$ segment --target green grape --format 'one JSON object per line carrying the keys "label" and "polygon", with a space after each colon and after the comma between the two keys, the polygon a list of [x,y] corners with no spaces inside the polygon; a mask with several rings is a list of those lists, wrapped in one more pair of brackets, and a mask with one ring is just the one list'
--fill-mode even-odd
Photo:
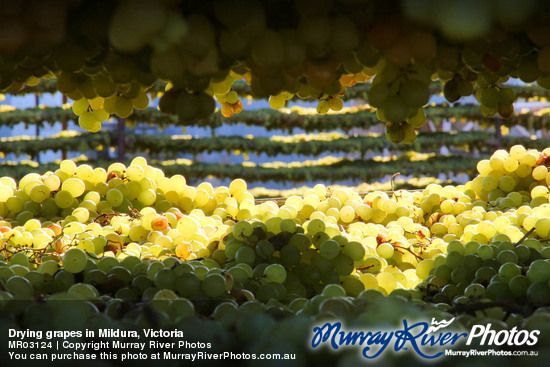
{"label": "green grape", "polygon": [[396,279],[393,275],[392,273],[385,272],[381,272],[376,275],[376,278],[379,285],[387,294],[390,294],[393,290],[397,288],[398,284]]}
{"label": "green grape", "polygon": [[421,279],[426,279],[428,276],[431,270],[434,266],[434,260],[430,259],[425,259],[420,262],[416,267],[416,275]]}
{"label": "green grape", "polygon": [[97,120],[96,115],[91,111],[85,111],[79,116],[78,121],[79,126],[83,129],[88,131],[95,132],[99,131],[101,128],[101,122]]}
{"label": "green grape", "polygon": [[71,273],[78,273],[84,270],[86,266],[87,262],[87,257],[86,253],[82,250],[78,248],[71,248],[65,253],[62,259],[63,264],[63,268],[67,271]]}
{"label": "green grape", "polygon": [[255,261],[256,256],[254,250],[251,248],[246,246],[242,246],[236,251],[235,256],[235,260],[239,263],[245,263],[249,265],[253,265]]}
{"label": "green grape", "polygon": [[477,279],[479,284],[480,283],[485,282],[489,283],[492,277],[496,275],[497,275],[497,270],[491,267],[481,267],[476,271],[475,275],[475,279]]}
{"label": "green grape", "polygon": [[24,275],[24,276],[32,285],[34,289],[39,291],[42,290],[43,286],[45,282],[45,278],[43,274],[37,271],[29,271],[29,272]]}
{"label": "green grape", "polygon": [[503,250],[498,253],[496,258],[497,260],[501,265],[506,263],[510,263],[517,264],[519,260],[519,259],[517,255],[514,251],[508,250]]}
{"label": "green grape", "polygon": [[[274,109],[280,109],[284,107],[286,103],[286,100],[282,94],[274,96],[270,96],[269,101],[269,106]],[[236,92],[232,91],[227,95],[226,99],[228,103],[235,103],[238,98],[238,96]],[[235,93],[235,102],[230,102],[229,98],[231,93]]]}
{"label": "green grape", "polygon": [[117,258],[111,257],[103,257],[98,261],[97,265],[97,269],[101,270],[106,273],[107,273],[114,267],[119,265],[119,261]]}
{"label": "green grape", "polygon": [[59,265],[57,261],[53,260],[47,260],[38,266],[38,271],[43,274],[48,274],[53,276],[57,271],[59,267]]}
{"label": "green grape", "polygon": [[495,256],[494,251],[492,247],[487,245],[482,245],[478,248],[477,253],[477,255],[482,259],[484,260],[492,258]]}
{"label": "green grape", "polygon": [[[176,293],[183,297],[188,297],[197,293],[201,288],[201,281],[197,275],[191,272],[187,272],[178,276],[175,283]],[[225,279],[224,281],[224,290],[225,288]]]}
{"label": "green grape", "polygon": [[522,275],[517,275],[515,276],[509,280],[509,289],[512,294],[516,297],[522,297],[526,296],[527,292],[528,289],[531,283],[531,281],[526,277]]}
{"label": "green grape", "polygon": [[403,97],[399,96],[389,96],[385,101],[382,107],[381,107],[387,119],[392,122],[400,122],[404,121],[407,117],[409,111],[407,106],[406,101]]}
{"label": "green grape", "polygon": [[365,257],[366,253],[365,249],[361,243],[353,241],[352,241],[345,244],[342,250],[342,253],[350,257],[351,258],[355,261],[359,261],[363,259]]}
{"label": "green grape", "polygon": [[14,295],[16,299],[30,299],[34,294],[34,289],[30,281],[24,277],[16,275],[9,278],[5,283],[5,289],[9,292]]}
{"label": "green grape", "polygon": [[304,251],[308,248],[309,248],[311,244],[309,238],[305,235],[301,233],[294,233],[289,240],[289,244],[295,247],[300,251]]}
{"label": "green grape", "polygon": [[238,194],[245,192],[247,189],[247,185],[245,181],[241,179],[235,179],[230,183],[229,187],[229,191],[232,196],[236,196]]}
{"label": "green grape", "polygon": [[68,295],[69,294],[75,295],[84,300],[92,300],[96,299],[99,295],[99,293],[95,287],[93,285],[81,283],[76,283],[71,286],[67,291]]}
{"label": "green grape", "polygon": [[550,218],[541,218],[536,221],[536,222],[534,227],[538,236],[542,238],[546,238],[549,236],[550,232]]}
{"label": "green grape", "polygon": [[454,251],[464,255],[464,246],[461,242],[457,240],[452,240],[447,246],[447,252],[448,252]]}
{"label": "green grape", "polygon": [[350,223],[356,218],[356,214],[354,209],[352,207],[348,206],[343,206],[340,210],[340,220],[345,223]]}
{"label": "green grape", "polygon": [[337,242],[333,240],[326,240],[321,243],[319,248],[319,252],[322,257],[326,259],[333,259],[340,254],[340,244]]}
{"label": "green grape", "polygon": [[313,219],[308,223],[307,228],[307,233],[313,235],[317,233],[324,232],[326,228],[325,223],[320,219]]}
{"label": "green grape", "polygon": [[429,102],[430,92],[428,86],[420,81],[411,79],[407,81],[401,86],[400,93],[403,96],[405,104],[410,108],[417,108],[425,105]]}
{"label": "green grape", "polygon": [[348,275],[354,270],[354,263],[352,259],[350,257],[343,254],[341,254],[332,260],[334,269],[338,274],[343,276]]}
{"label": "green grape", "polygon": [[105,197],[108,202],[114,207],[121,205],[124,199],[122,192],[117,189],[113,188],[108,190]]}
{"label": "green grape", "polygon": [[272,264],[265,268],[264,271],[265,281],[267,282],[271,282],[282,283],[286,280],[287,274],[286,270],[282,265],[276,264]]}
{"label": "green grape", "polygon": [[463,262],[463,255],[458,252],[454,251],[452,251],[447,253],[446,260],[446,264],[452,269],[458,268],[462,266]]}
{"label": "green grape", "polygon": [[257,256],[262,259],[268,259],[272,257],[273,255],[275,250],[273,245],[270,241],[266,240],[261,240],[256,244],[255,251]]}
{"label": "green grape", "polygon": [[170,269],[164,268],[157,271],[154,277],[154,286],[158,289],[168,289],[175,290],[176,276],[175,272]]}
{"label": "green grape", "polygon": [[286,232],[293,233],[296,231],[296,223],[291,219],[283,219],[280,224],[280,228],[282,232]]}
{"label": "green grape", "polygon": [[84,283],[86,283],[94,285],[99,285],[104,284],[107,278],[107,274],[103,271],[98,269],[94,269],[92,270],[84,273]]}
{"label": "green grape", "polygon": [[327,298],[342,297],[346,296],[346,292],[344,288],[342,286],[335,284],[329,284],[324,287],[322,292],[321,294]]}
{"label": "green grape", "polygon": [[127,178],[131,181],[135,181],[139,182],[140,181],[145,177],[145,173],[143,167],[139,165],[130,165],[126,170],[125,174]]}
{"label": "green grape", "polygon": [[246,221],[238,221],[233,228],[233,235],[236,239],[244,241],[245,240],[252,235],[254,229],[251,223]]}
{"label": "green grape", "polygon": [[62,270],[57,272],[54,277],[54,287],[55,285],[57,291],[59,292],[63,292],[67,290],[74,284],[75,284],[75,279],[74,274],[65,270]]}
{"label": "green grape", "polygon": [[35,185],[31,190],[29,194],[30,199],[35,202],[40,203],[41,203],[50,197],[50,189],[45,185]]}
{"label": "green grape", "polygon": [[282,264],[287,266],[292,265],[296,265],[300,263],[301,257],[300,251],[294,246],[292,245],[285,245],[280,251],[280,259]]}
{"label": "green grape", "polygon": [[394,248],[391,244],[387,243],[381,243],[376,249],[377,254],[381,257],[387,259],[391,258],[395,252]]}
{"label": "green grape", "polygon": [[534,281],[528,288],[526,293],[527,297],[530,301],[536,305],[547,305],[550,301],[550,288],[547,281]]}
{"label": "green grape", "polygon": [[54,199],[56,205],[60,208],[68,208],[72,205],[74,201],[74,197],[73,196],[70,192],[63,190],[56,192]]}
{"label": "green grape", "polygon": [[81,180],[77,178],[69,178],[62,183],[61,188],[63,190],[68,192],[75,198],[81,196],[84,192],[86,188],[84,182]]}
{"label": "green grape", "polygon": [[465,297],[476,299],[480,299],[484,297],[486,292],[484,287],[480,284],[474,283],[465,288],[464,295]]}
{"label": "green grape", "polygon": [[517,265],[514,263],[504,263],[499,269],[498,274],[500,278],[503,282],[509,283],[512,278],[518,275],[521,275],[521,268]]}
{"label": "green grape", "polygon": [[20,265],[25,267],[29,267],[30,263],[29,259],[26,253],[22,252],[18,252],[14,254],[13,254],[10,259],[9,261],[9,265]]}
{"label": "green grape", "polygon": [[538,282],[547,282],[550,278],[550,262],[543,260],[534,260],[529,266],[529,268],[526,273],[527,278],[533,283]]}
{"label": "green grape", "polygon": [[202,283],[201,288],[205,294],[211,298],[218,298],[227,292],[225,279],[222,275],[216,274],[208,274],[204,279]]}
{"label": "green grape", "polygon": [[83,114],[89,107],[89,103],[87,99],[86,98],[82,98],[73,102],[72,107],[72,109],[75,115],[79,116]]}

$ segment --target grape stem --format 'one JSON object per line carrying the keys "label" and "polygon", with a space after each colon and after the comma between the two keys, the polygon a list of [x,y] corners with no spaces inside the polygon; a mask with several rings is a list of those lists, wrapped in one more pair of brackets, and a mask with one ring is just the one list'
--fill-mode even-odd
{"label": "grape stem", "polygon": [[394,180],[396,176],[400,175],[400,173],[398,172],[394,174],[393,174],[390,180],[392,191],[392,196],[395,196],[395,193]]}
{"label": "grape stem", "polygon": [[535,226],[525,233],[525,235],[514,245],[517,246],[524,242],[528,237],[531,234],[535,231]]}
{"label": "grape stem", "polygon": [[404,253],[398,250],[402,250],[407,251],[410,253],[419,261],[425,260],[421,257],[421,256],[417,254],[409,247],[408,248],[406,247],[401,246],[394,243],[391,243],[395,250],[402,254]]}
{"label": "grape stem", "polygon": [[375,266],[373,265],[375,264],[372,265],[357,267],[356,270],[361,270],[368,269]]}

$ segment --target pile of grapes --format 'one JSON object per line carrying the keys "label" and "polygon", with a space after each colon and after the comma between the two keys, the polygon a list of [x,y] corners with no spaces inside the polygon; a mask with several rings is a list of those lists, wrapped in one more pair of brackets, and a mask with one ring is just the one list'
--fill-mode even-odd
{"label": "pile of grapes", "polygon": [[[314,323],[335,318],[364,328],[396,325],[405,317],[447,319],[456,317],[456,324],[467,329],[477,323],[491,323],[493,329],[526,328],[550,332],[550,245],[549,163],[550,148],[541,152],[514,145],[509,152],[500,150],[478,164],[479,176],[462,186],[428,185],[424,190],[359,193],[341,188],[333,191],[321,184],[305,191],[303,196],[289,196],[281,206],[270,200],[257,201],[247,190],[246,182],[240,179],[216,188],[208,183],[190,187],[182,175],[168,177],[138,156],[128,167],[116,162],[106,170],[64,159],[56,172],[26,175],[18,182],[9,177],[0,178],[0,301],[2,327],[54,329],[67,328],[179,328],[186,331],[188,339],[217,340],[216,349],[265,353],[273,351],[297,354],[296,366],[328,360],[343,366],[361,359],[350,351],[331,353],[306,349]],[[541,337],[537,349],[542,350],[546,343]],[[72,307],[55,307],[67,301]]]}

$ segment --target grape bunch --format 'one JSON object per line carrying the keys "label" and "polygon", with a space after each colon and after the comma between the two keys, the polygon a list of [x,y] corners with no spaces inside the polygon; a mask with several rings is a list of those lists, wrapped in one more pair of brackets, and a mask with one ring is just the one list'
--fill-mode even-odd
{"label": "grape bunch", "polygon": [[35,16],[45,21],[38,32],[20,8],[10,10],[5,27],[10,40],[0,41],[0,54],[4,63],[1,69],[0,91],[8,93],[20,91],[25,85],[34,86],[42,79],[56,78],[58,90],[77,104],[74,110],[80,115],[80,126],[96,132],[108,114],[126,118],[133,110],[147,107],[147,93],[158,80],[167,82],[170,88],[161,92],[159,104],[161,110],[178,116],[181,121],[195,121],[215,113],[217,100],[222,117],[229,117],[243,110],[243,101],[233,86],[235,82],[245,80],[252,97],[268,99],[271,107],[281,109],[293,98],[317,101],[317,111],[321,114],[341,111],[348,89],[359,83],[371,82],[367,102],[377,110],[378,118],[385,123],[388,138],[394,142],[413,142],[416,129],[422,127],[426,120],[423,109],[432,94],[428,83],[438,79],[445,84],[443,92],[446,99],[452,103],[473,94],[480,103],[483,116],[513,117],[515,95],[505,84],[511,77],[549,88],[550,57],[545,3],[512,7],[502,2],[489,3],[444,4],[428,1],[416,8],[404,3],[391,10],[383,4],[366,4],[339,0],[319,6],[315,2],[297,1],[286,7],[254,0],[218,1],[207,9],[199,4],[180,5],[175,2],[124,1],[111,4],[105,1],[62,4],[44,8],[33,4],[28,7]]}
{"label": "grape bunch", "polygon": [[[200,315],[211,318],[216,326],[232,330],[254,314],[269,324],[276,320],[303,320],[302,332],[314,322],[332,318],[357,319],[371,326],[378,318],[397,323],[396,310],[426,317],[454,317],[466,328],[480,322],[490,322],[500,329],[515,327],[531,329],[545,326],[544,311],[549,304],[550,254],[546,240],[550,231],[548,153],[515,146],[508,151],[500,150],[478,164],[479,175],[465,185],[449,186],[430,184],[424,190],[358,193],[345,188],[334,189],[318,184],[280,202],[254,199],[243,179],[235,179],[227,186],[214,187],[207,182],[191,187],[182,175],[166,177],[160,169],[151,166],[140,156],[127,165],[115,162],[106,169],[64,160],[54,172],[28,174],[18,181],[8,177],[0,177],[0,285],[0,298],[6,302],[39,299],[48,301],[79,300],[87,305],[74,322],[85,323],[87,319],[128,320],[147,326],[147,312],[156,312],[162,325],[186,325]],[[32,320],[33,307],[21,310],[21,321]],[[239,332],[245,343],[251,342],[250,335]],[[361,312],[366,305],[378,311]]]}

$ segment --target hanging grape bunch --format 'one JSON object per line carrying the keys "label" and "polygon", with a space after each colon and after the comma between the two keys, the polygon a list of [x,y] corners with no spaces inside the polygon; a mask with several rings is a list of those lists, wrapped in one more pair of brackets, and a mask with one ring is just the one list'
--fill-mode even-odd
{"label": "hanging grape bunch", "polygon": [[[487,116],[500,115],[503,119],[513,116],[514,93],[502,84],[512,77],[550,87],[550,34],[545,16],[533,17],[534,12],[544,15],[549,3],[534,0],[512,5],[505,3],[484,1],[403,3],[389,4],[382,2],[297,0],[284,5],[254,0],[232,1],[221,0],[202,5],[165,1],[155,2],[144,0],[101,1],[51,4],[47,10],[36,1],[29,0],[9,13],[11,22],[3,27],[12,36],[0,41],[0,90],[9,93],[39,82],[41,78],[56,78],[58,90],[74,102],[80,125],[86,130],[97,131],[109,116],[129,117],[134,110],[147,108],[149,104],[147,93],[158,79],[167,82],[167,88],[160,92],[159,108],[164,112],[176,114],[182,123],[208,118],[214,113],[218,101],[221,115],[229,117],[243,110],[243,104],[234,86],[235,82],[245,80],[253,97],[268,99],[271,108],[280,109],[291,99],[318,100],[317,112],[321,114],[341,111],[347,89],[359,83],[371,82],[368,103],[386,124],[387,136],[393,142],[412,142],[426,120],[423,108],[428,103],[431,93],[429,86],[433,79],[444,83],[443,96],[451,103],[473,93],[481,105],[481,112]],[[31,26],[25,11],[46,20],[39,32]]]}

